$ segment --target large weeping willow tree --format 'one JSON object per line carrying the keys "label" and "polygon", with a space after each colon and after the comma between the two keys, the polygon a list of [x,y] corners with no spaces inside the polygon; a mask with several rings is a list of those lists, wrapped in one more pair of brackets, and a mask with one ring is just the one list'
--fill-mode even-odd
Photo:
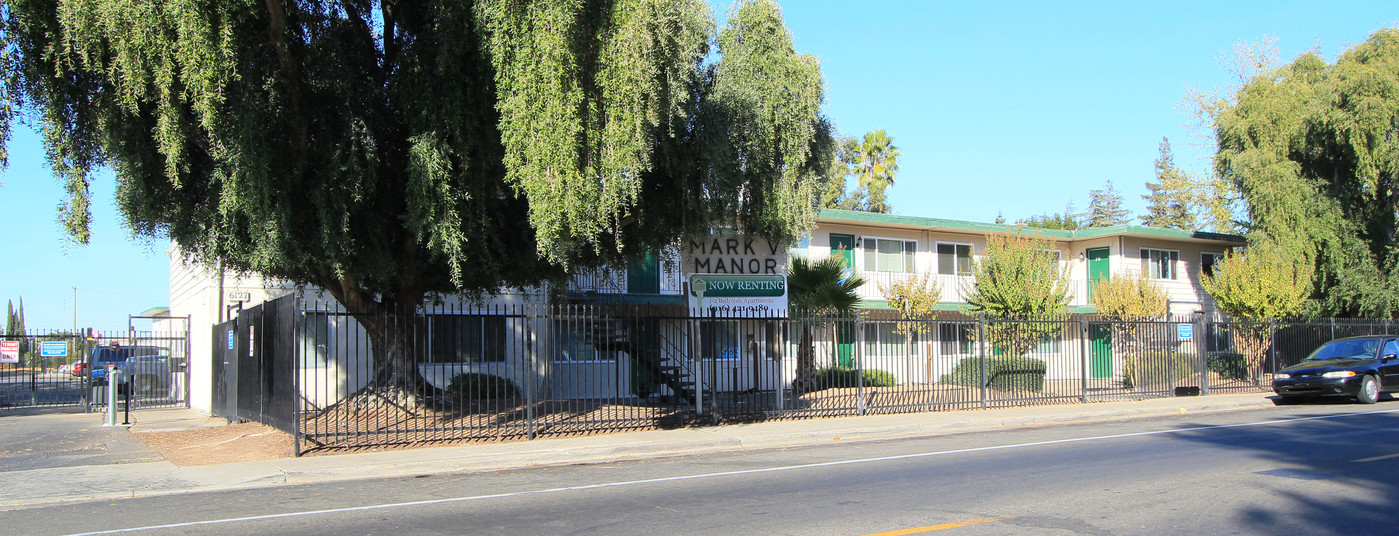
{"label": "large weeping willow tree", "polygon": [[414,404],[439,396],[412,365],[410,324],[389,320],[411,314],[432,292],[486,293],[556,279],[575,268],[619,263],[720,224],[785,242],[812,225],[815,191],[834,150],[822,112],[823,82],[816,59],[797,53],[773,0],[739,1],[720,31],[703,0],[296,1],[292,0],[13,0],[3,5],[0,134],[7,138],[11,119],[30,121],[43,133],[49,164],[70,195],[58,218],[79,244],[88,241],[88,190],[95,169],[114,169],[120,210],[136,234],[167,238],[198,262],[324,288],[358,316],[373,341],[377,374],[371,388],[396,392]]}

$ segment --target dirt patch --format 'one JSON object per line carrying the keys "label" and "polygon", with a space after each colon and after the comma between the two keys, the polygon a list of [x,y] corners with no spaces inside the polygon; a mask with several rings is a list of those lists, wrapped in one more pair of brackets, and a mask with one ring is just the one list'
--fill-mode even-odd
{"label": "dirt patch", "polygon": [[131,435],[163,455],[165,459],[178,466],[209,465],[245,461],[270,460],[293,456],[293,441],[290,435],[267,426],[256,423],[248,422],[239,424],[174,431],[137,432]]}

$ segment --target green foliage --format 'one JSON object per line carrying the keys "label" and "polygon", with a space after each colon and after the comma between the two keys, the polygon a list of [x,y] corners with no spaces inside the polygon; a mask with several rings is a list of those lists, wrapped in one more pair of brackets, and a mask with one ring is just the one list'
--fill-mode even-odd
{"label": "green foliage", "polygon": [[1124,386],[1128,388],[1143,386],[1163,385],[1198,376],[1199,372],[1195,353],[1179,352],[1151,351],[1138,356],[1124,358],[1123,366],[1124,374]]}
{"label": "green foliage", "polygon": [[1393,140],[1399,118],[1399,28],[1383,28],[1342,54],[1333,65],[1313,53],[1303,54],[1286,67],[1262,70],[1244,82],[1232,99],[1209,107],[1218,147],[1214,162],[1217,173],[1243,194],[1254,238],[1272,241],[1290,257],[1297,258],[1312,269],[1310,296],[1314,299],[1313,312],[1334,315],[1391,316],[1399,312],[1399,277],[1395,271],[1396,216],[1399,212],[1399,148]]}
{"label": "green foliage", "polygon": [[1091,292],[1090,302],[1100,314],[1120,318],[1142,318],[1167,314],[1166,303],[1168,296],[1165,290],[1159,285],[1139,274],[1119,274],[1104,281],[1097,282]]}
{"label": "green foliage", "polygon": [[1243,252],[1230,252],[1214,265],[1214,275],[1201,275],[1201,287],[1213,298],[1218,308],[1235,317],[1253,319],[1283,318],[1294,316],[1302,312],[1305,305],[1309,279],[1307,267],[1284,257],[1285,253],[1265,242],[1248,247]]}
{"label": "green foliage", "polygon": [[1085,228],[1094,228],[1124,225],[1130,221],[1130,212],[1122,206],[1122,197],[1113,187],[1112,182],[1108,179],[1102,189],[1090,190],[1090,203],[1087,211],[1083,216]]}
{"label": "green foliage", "polygon": [[803,257],[793,257],[788,272],[789,301],[792,309],[806,315],[825,317],[851,315],[860,300],[856,290],[865,284],[865,280],[856,275],[846,273],[845,260],[837,256],[830,256],[819,260],[814,260]]}
{"label": "green foliage", "polygon": [[1146,214],[1140,217],[1142,225],[1163,228],[1170,228],[1191,231],[1198,230],[1196,213],[1198,209],[1193,178],[1175,165],[1169,141],[1164,137],[1159,147],[1159,156],[1155,163],[1155,182],[1147,182],[1146,187],[1151,193],[1141,196],[1147,201]]}
{"label": "green foliage", "polygon": [[893,374],[883,370],[871,369],[857,370],[850,367],[837,366],[821,369],[816,372],[815,381],[816,389],[852,388],[860,386],[869,387],[891,387],[897,384]]}
{"label": "green foliage", "polygon": [[509,379],[493,375],[481,373],[461,373],[452,377],[446,389],[449,396],[456,400],[478,400],[511,399],[520,397],[520,392],[516,385]]}
{"label": "green foliage", "polygon": [[[935,278],[930,272],[915,274],[887,285],[879,283],[879,290],[891,307],[899,312],[906,319],[927,319],[934,315],[942,291]],[[926,322],[911,323],[914,328],[926,330],[931,328]],[[908,326],[902,326],[907,330]]]}
{"label": "green foliage", "polygon": [[1068,213],[1055,213],[1033,216],[1020,220],[1017,223],[1026,227],[1047,229],[1076,230],[1082,228],[1080,221],[1074,216]]}
{"label": "green foliage", "polygon": [[1068,267],[1060,265],[1054,253],[1054,243],[1037,237],[1018,234],[989,235],[985,255],[978,259],[973,268],[973,280],[964,292],[970,311],[987,314],[991,320],[984,331],[988,342],[1000,353],[1021,357],[1042,340],[1057,335],[1062,327],[1055,322],[996,322],[996,320],[1022,320],[1048,317],[1064,313],[1069,299]]}
{"label": "green foliage", "polygon": [[1219,352],[1209,354],[1207,361],[1207,367],[1209,371],[1217,374],[1224,379],[1238,381],[1244,381],[1249,379],[1248,365],[1244,355],[1231,352]]}
{"label": "green foliage", "polygon": [[[898,166],[899,148],[892,143],[892,138],[887,136],[882,129],[864,134],[863,139],[843,138],[835,149],[835,157],[821,198],[823,207],[828,208],[884,213],[890,212],[891,208],[887,202],[886,189],[893,185]],[[856,178],[855,190],[845,191],[847,178],[852,175]]]}
{"label": "green foliage", "polygon": [[989,357],[985,359],[985,378],[982,377],[982,358],[973,357],[960,360],[951,373],[944,375],[938,383],[968,387],[981,388],[984,381],[987,387],[1000,391],[1042,391],[1048,364],[1042,360],[1025,357]]}
{"label": "green foliage", "polygon": [[[833,153],[829,122],[820,114],[825,88],[816,57],[797,53],[775,1],[740,0],[717,35],[713,15],[702,0],[399,2],[130,2],[117,0],[17,1],[1,9],[0,120],[22,106],[39,122],[51,168],[69,191],[61,216],[76,242],[87,243],[90,180],[98,165],[114,169],[119,208],[136,235],[171,239],[181,254],[204,265],[324,288],[353,312],[410,314],[429,293],[488,293],[564,279],[573,267],[616,266],[720,225],[786,243],[813,227],[819,185]],[[363,322],[388,373],[375,376],[423,385],[417,372],[386,356],[406,352],[412,331],[366,317]]]}
{"label": "green foliage", "polygon": [[893,139],[887,135],[883,129],[865,134],[860,144],[855,163],[860,189],[867,193],[867,203],[865,209],[870,212],[888,213],[891,209],[886,200],[886,189],[894,184],[898,167],[899,148],[893,144]]}

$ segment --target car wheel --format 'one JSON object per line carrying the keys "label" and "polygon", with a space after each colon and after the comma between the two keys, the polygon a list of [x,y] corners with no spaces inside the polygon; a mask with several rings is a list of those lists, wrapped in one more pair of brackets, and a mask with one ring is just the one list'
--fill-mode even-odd
{"label": "car wheel", "polygon": [[1360,390],[1356,398],[1359,403],[1366,404],[1373,404],[1378,401],[1379,393],[1379,387],[1374,375],[1366,375],[1362,380]]}

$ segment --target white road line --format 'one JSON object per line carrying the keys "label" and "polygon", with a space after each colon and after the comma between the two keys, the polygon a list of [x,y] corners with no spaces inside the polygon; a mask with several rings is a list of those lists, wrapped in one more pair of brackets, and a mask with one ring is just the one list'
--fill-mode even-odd
{"label": "white road line", "polygon": [[284,513],[127,528],[74,534],[69,536],[83,536],[113,534],[276,519],[284,518],[464,502],[542,494],[711,478],[858,464],[959,454],[1013,449],[1072,443],[1234,428],[1252,427],[1306,421],[1392,413],[1399,413],[1399,409],[1272,420],[1238,424],[1220,425],[1053,440],[1015,444],[919,453],[774,467],[605,483],[493,494],[364,506]]}

